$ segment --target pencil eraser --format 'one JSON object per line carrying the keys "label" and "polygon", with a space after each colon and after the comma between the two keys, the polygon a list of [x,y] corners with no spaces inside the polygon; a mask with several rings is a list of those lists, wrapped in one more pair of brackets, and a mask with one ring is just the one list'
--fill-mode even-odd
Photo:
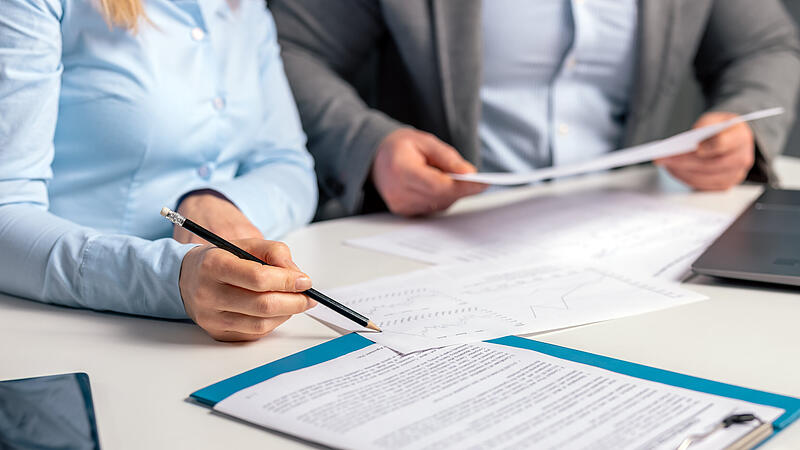
{"label": "pencil eraser", "polygon": [[162,207],[160,214],[165,217],[172,211],[166,207]]}

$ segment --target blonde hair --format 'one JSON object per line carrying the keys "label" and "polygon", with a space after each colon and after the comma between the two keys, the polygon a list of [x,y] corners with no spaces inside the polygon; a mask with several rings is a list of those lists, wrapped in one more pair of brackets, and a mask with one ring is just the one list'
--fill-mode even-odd
{"label": "blonde hair", "polygon": [[111,29],[115,26],[136,32],[138,29],[139,21],[143,18],[147,20],[144,10],[143,0],[96,0],[101,13]]}

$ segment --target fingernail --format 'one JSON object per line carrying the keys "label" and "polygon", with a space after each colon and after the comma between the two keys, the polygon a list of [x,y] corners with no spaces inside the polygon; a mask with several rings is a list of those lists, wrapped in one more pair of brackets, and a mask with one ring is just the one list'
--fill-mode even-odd
{"label": "fingernail", "polygon": [[316,306],[317,304],[317,302],[316,301],[312,299],[307,297],[307,302],[306,309],[310,309]]}
{"label": "fingernail", "polygon": [[310,278],[305,276],[304,276],[297,279],[296,280],[295,285],[295,289],[298,291],[304,291],[310,289],[312,286],[312,282]]}

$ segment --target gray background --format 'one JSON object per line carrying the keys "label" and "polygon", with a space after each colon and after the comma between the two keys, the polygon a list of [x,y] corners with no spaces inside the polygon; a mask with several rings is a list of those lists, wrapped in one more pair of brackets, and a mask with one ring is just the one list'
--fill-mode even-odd
{"label": "gray background", "polygon": [[[702,96],[695,81],[692,79],[686,82],[679,97],[673,117],[673,122],[670,127],[670,135],[688,129],[699,115],[703,108],[702,100]],[[798,121],[796,122],[794,130],[784,150],[784,154],[800,157],[800,105],[798,105]],[[800,25],[800,0],[782,0],[797,21]]]}

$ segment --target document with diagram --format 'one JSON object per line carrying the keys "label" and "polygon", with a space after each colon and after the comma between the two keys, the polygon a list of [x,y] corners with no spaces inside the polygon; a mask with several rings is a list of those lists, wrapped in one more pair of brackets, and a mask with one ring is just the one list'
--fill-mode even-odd
{"label": "document with diagram", "polygon": [[703,300],[707,297],[685,289],[674,283],[646,276],[631,276],[595,266],[553,261],[545,264],[507,258],[490,262],[479,261],[430,267],[417,271],[326,291],[332,298],[368,317],[384,331],[379,334],[361,327],[322,305],[307,311],[311,316],[344,330],[360,332],[364,337],[404,354],[427,349],[490,339],[508,335],[529,334],[650,312]]}

